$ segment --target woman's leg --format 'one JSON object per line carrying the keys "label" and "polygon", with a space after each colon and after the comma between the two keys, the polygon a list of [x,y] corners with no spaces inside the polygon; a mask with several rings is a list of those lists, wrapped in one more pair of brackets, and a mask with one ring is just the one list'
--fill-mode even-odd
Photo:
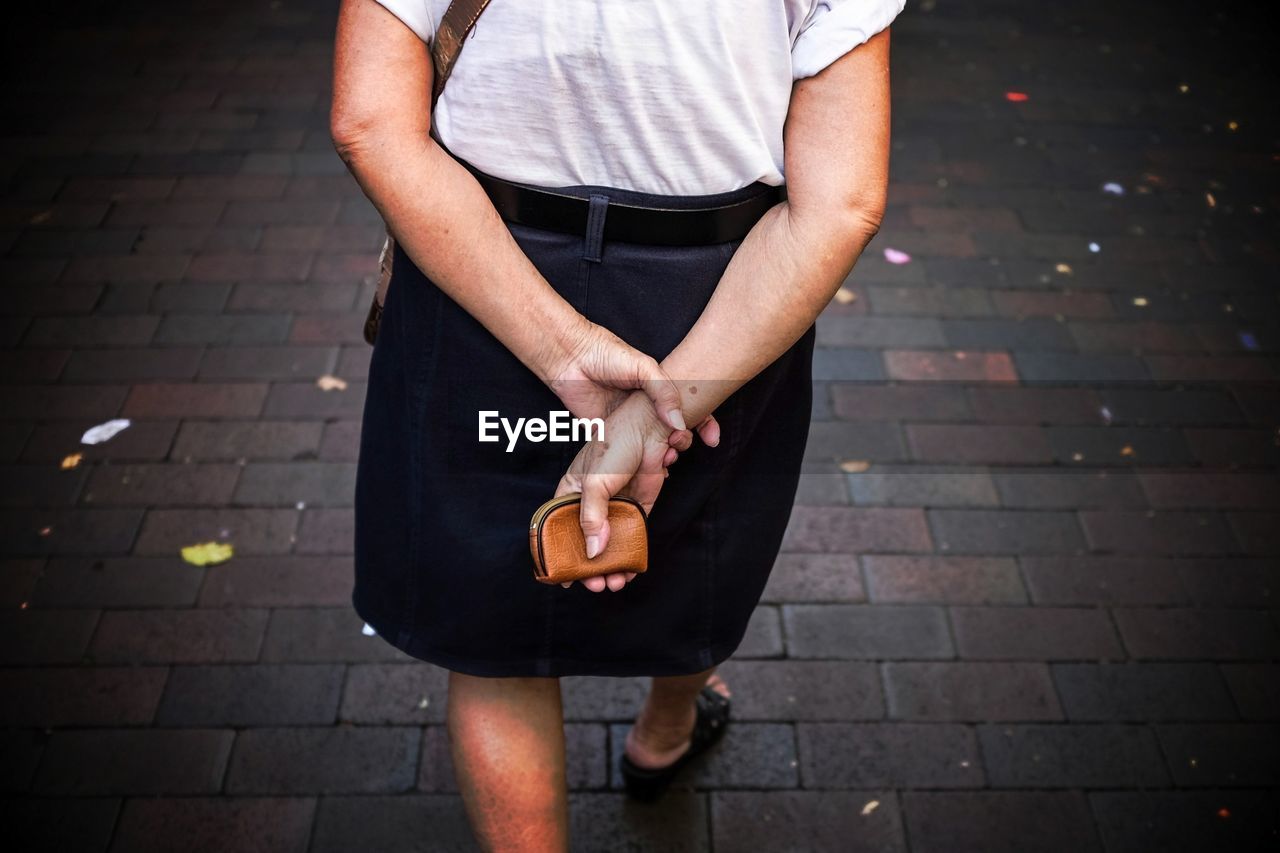
{"label": "woman's leg", "polygon": [[568,826],[563,715],[559,679],[549,678],[483,678],[450,672],[447,717],[452,756],[458,784],[473,828],[483,850],[494,851],[550,851],[562,853],[568,849]]}
{"label": "woman's leg", "polygon": [[704,686],[711,686],[725,696],[730,696],[728,685],[712,669],[692,675],[653,678],[650,691],[634,725],[626,737],[625,750],[633,763],[646,768],[656,768],[669,765],[681,756],[689,747],[696,718],[696,697]]}

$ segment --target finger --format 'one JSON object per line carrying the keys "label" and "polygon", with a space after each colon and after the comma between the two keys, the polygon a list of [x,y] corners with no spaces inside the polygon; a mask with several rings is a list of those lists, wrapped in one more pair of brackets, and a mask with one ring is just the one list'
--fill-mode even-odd
{"label": "finger", "polygon": [[604,577],[609,590],[613,592],[621,590],[626,584],[626,580],[623,573],[611,573]]}
{"label": "finger", "polygon": [[631,582],[636,577],[638,573],[633,571],[625,572],[625,579],[627,583]]}
{"label": "finger", "polygon": [[686,430],[682,409],[682,402],[678,389],[655,359],[645,356],[639,366],[642,379],[641,387],[653,402],[658,416],[663,423],[675,430]]}
{"label": "finger", "polygon": [[569,581],[565,582],[561,582],[560,585],[563,588],[567,588],[571,587],[573,582],[572,581]]}
{"label": "finger", "polygon": [[703,443],[711,447],[715,447],[720,443],[721,433],[719,422],[712,416],[710,415],[695,428]]}
{"label": "finger", "polygon": [[605,550],[608,540],[608,500],[612,496],[603,477],[597,476],[589,476],[583,486],[580,508],[580,526],[584,536],[586,555],[589,560],[594,558]]}
{"label": "finger", "polygon": [[606,579],[602,576],[594,576],[582,580],[583,585],[593,592],[602,592],[606,587]]}
{"label": "finger", "polygon": [[678,457],[677,451],[673,448],[668,448],[664,455],[663,462],[663,467],[668,467],[676,461]]}
{"label": "finger", "polygon": [[677,450],[682,451],[688,450],[692,446],[693,440],[693,433],[689,430],[675,430],[670,433],[667,440],[669,445]]}

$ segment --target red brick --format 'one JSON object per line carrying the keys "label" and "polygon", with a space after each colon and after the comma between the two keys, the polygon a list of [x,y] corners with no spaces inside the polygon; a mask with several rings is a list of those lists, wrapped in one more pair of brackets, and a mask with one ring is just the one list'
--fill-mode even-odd
{"label": "red brick", "polygon": [[1018,377],[1010,356],[1006,353],[995,352],[904,350],[890,350],[884,353],[886,367],[891,378],[908,381],[961,381],[1016,382]]}
{"label": "red brick", "polygon": [[155,383],[133,386],[124,405],[124,414],[131,417],[183,417],[253,417],[261,412],[268,393],[268,386],[264,383]]}

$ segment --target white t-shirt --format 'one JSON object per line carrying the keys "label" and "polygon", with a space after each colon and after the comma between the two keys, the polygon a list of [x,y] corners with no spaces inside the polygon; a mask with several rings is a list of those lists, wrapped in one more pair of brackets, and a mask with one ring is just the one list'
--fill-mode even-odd
{"label": "white t-shirt", "polygon": [[[888,26],[901,11],[906,0],[491,0],[465,44],[433,115],[435,133],[452,152],[482,171],[506,179],[539,186],[596,185],[669,195],[695,195],[725,192],[756,182],[783,184],[783,132],[793,81],[814,74]],[[450,0],[377,0],[429,44]]]}

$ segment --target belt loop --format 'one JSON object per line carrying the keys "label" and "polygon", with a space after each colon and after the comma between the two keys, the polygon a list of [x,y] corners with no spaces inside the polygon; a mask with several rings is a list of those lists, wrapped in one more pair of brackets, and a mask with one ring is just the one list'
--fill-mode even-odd
{"label": "belt loop", "polygon": [[609,202],[608,196],[600,194],[591,194],[589,200],[589,205],[585,237],[584,260],[598,263],[602,261],[602,250],[605,219]]}

